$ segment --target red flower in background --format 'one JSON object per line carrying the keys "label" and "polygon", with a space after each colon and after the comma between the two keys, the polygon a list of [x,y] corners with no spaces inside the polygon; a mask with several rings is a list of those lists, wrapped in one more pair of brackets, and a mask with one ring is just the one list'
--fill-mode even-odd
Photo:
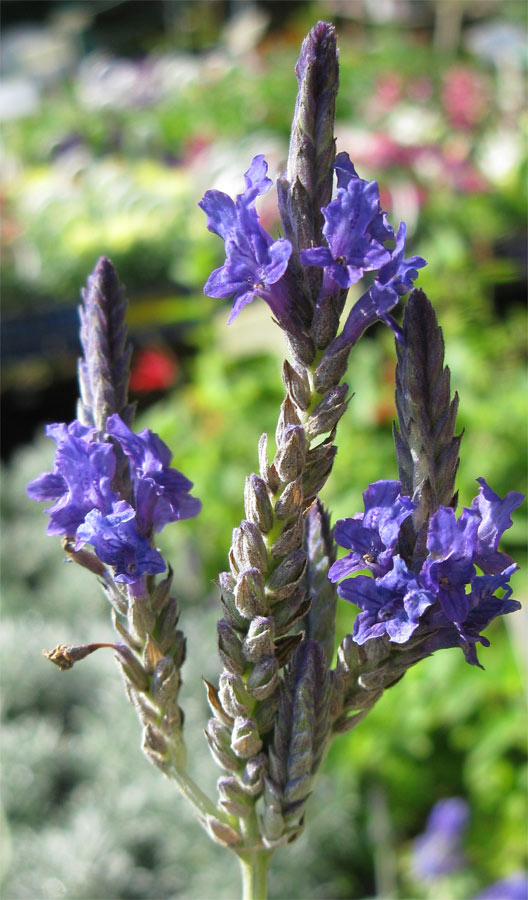
{"label": "red flower in background", "polygon": [[157,347],[140,349],[135,356],[130,378],[130,389],[135,392],[142,393],[167,389],[175,383],[178,373],[178,363],[173,354],[168,349]]}

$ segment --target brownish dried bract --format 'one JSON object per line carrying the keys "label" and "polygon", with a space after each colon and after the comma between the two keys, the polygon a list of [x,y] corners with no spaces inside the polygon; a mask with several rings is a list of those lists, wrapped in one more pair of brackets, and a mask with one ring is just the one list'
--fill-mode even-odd
{"label": "brownish dried bract", "polygon": [[70,648],[66,645],[59,644],[55,649],[49,651],[44,649],[42,651],[43,655],[56,665],[63,671],[69,669],[73,666],[75,661],[70,654]]}
{"label": "brownish dried bract", "polygon": [[74,664],[99,649],[105,647],[109,647],[118,651],[121,650],[119,646],[112,643],[103,643],[99,642],[86,645],[68,645],[60,644],[54,649],[50,651],[42,650],[43,654],[63,671],[67,670],[72,668]]}

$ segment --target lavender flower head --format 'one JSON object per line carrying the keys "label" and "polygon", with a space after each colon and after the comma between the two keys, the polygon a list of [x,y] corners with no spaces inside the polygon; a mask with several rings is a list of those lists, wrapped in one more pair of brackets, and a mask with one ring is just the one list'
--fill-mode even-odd
{"label": "lavender flower head", "polygon": [[[398,538],[397,530],[414,509],[414,504],[399,493],[399,482],[377,482],[365,492],[365,514],[337,522],[335,533],[337,543],[353,551],[330,567],[329,577],[334,581],[369,567],[374,577],[359,575],[348,577],[337,586],[339,595],[362,610],[354,622],[354,640],[360,644],[385,634],[395,643],[404,643],[412,636],[437,632],[439,645],[460,645],[469,663],[478,664],[475,643],[490,644],[481,632],[495,617],[519,609],[521,604],[511,598],[510,576],[518,568],[511,558],[496,549],[504,531],[512,524],[510,514],[525,498],[518,492],[509,492],[503,500],[491,490],[483,478],[479,478],[479,492],[470,509],[465,508],[457,520],[453,509],[440,506],[429,521],[427,536],[428,554],[418,572],[411,571],[396,550]],[[372,497],[382,496],[379,506],[373,506]],[[492,571],[500,565],[506,566],[502,571]],[[478,575],[477,566],[486,572]]]}
{"label": "lavender flower head", "polygon": [[[345,291],[369,272],[377,273],[374,282],[353,307],[333,350],[352,346],[368,326],[380,318],[400,336],[400,329],[390,313],[401,296],[411,289],[421,267],[426,265],[424,258],[416,256],[405,259],[406,226],[402,221],[396,235],[381,207],[377,182],[366,182],[358,176],[347,154],[343,152],[336,157],[337,197],[320,210],[325,222],[321,232],[327,244],[302,250],[298,257],[308,272],[313,266],[323,270],[323,279],[315,310],[318,315],[332,296],[335,302],[336,292]],[[206,212],[208,229],[224,239],[226,256],[225,264],[212,272],[204,288],[206,295],[221,298],[233,297],[233,304],[229,322],[236,317],[244,306],[258,296],[266,301],[283,329],[300,336],[314,314],[314,310],[303,292],[300,277],[292,275],[288,268],[293,248],[289,240],[282,238],[275,240],[261,227],[255,207],[256,196],[267,192],[271,186],[264,157],[260,155],[254,158],[245,176],[246,188],[234,201],[226,194],[217,190],[208,190],[198,205]],[[295,232],[295,218],[282,195],[281,200],[288,233]],[[283,178],[280,190],[285,191]]]}
{"label": "lavender flower head", "polygon": [[[110,568],[110,577],[117,582],[132,584],[149,574],[165,571],[166,565],[161,555],[152,545],[153,534],[162,530],[168,523],[197,515],[201,507],[200,501],[190,495],[192,483],[170,465],[171,452],[160,438],[147,429],[135,435],[117,412],[106,416],[119,396],[119,405],[129,416],[131,408],[127,403],[124,366],[130,354],[123,344],[125,306],[122,291],[111,263],[103,258],[98,263],[90,279],[81,316],[81,334],[84,356],[79,365],[80,382],[85,387],[80,408],[87,425],[76,419],[69,424],[59,423],[47,426],[46,433],[56,441],[56,450],[52,471],[41,474],[26,487],[30,499],[53,503],[45,511],[50,515],[47,534],[66,537],[77,551],[86,543],[91,544],[99,560]],[[105,285],[111,292],[110,298],[104,293]],[[111,307],[113,302],[118,304],[117,311]]]}

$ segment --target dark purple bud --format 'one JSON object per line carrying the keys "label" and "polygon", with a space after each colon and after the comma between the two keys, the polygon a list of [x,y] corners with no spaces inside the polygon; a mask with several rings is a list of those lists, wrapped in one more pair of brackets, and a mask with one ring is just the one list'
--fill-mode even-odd
{"label": "dark purple bud", "polygon": [[134,408],[127,403],[129,369],[131,348],[127,343],[127,334],[125,319],[127,305],[123,290],[112,263],[106,257],[101,257],[88,280],[87,289],[82,291],[83,304],[79,309],[83,357],[79,362],[78,371],[81,397],[78,410],[79,419],[86,425],[93,426],[103,434],[108,416],[117,413],[131,426]]}

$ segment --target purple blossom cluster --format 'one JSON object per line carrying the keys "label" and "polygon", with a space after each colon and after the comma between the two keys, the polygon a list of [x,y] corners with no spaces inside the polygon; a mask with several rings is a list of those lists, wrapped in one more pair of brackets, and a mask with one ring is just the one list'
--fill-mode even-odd
{"label": "purple blossom cluster", "polygon": [[[361,279],[365,273],[377,273],[371,285],[354,306],[345,324],[340,340],[352,346],[367,327],[379,319],[385,321],[399,337],[399,327],[390,314],[401,296],[411,290],[419,269],[427,264],[419,255],[405,259],[406,227],[402,221],[396,234],[381,207],[377,181],[364,181],[357,174],[347,153],[339,153],[334,164],[337,180],[337,196],[321,210],[325,221],[323,232],[327,245],[301,250],[300,259],[305,266],[324,269],[320,300],[340,289],[347,289]],[[221,298],[233,297],[230,323],[244,306],[258,296],[265,300],[281,325],[292,332],[298,331],[298,319],[285,276],[292,251],[292,243],[283,237],[275,241],[261,226],[255,204],[258,195],[266,193],[272,185],[263,156],[256,156],[245,174],[246,188],[235,201],[219,190],[208,190],[199,205],[206,212],[208,229],[225,239],[225,264],[212,272],[204,288],[206,295]]]}
{"label": "purple blossom cluster", "polygon": [[189,494],[193,484],[170,465],[172,453],[162,440],[148,429],[136,434],[131,431],[118,415],[114,414],[106,420],[106,440],[100,440],[98,431],[75,420],[68,425],[60,423],[47,426],[46,433],[56,441],[53,470],[42,474],[28,484],[27,493],[32,500],[53,502],[45,511],[50,517],[47,529],[49,535],[67,537],[78,551],[86,542],[92,545],[100,561],[111,568],[115,582],[133,584],[148,574],[157,574],[165,571],[166,565],[159,551],[152,546],[153,536],[171,522],[196,516],[201,508],[200,501]]}
{"label": "purple blossom cluster", "polygon": [[[455,630],[456,641],[462,648],[469,663],[479,665],[475,645],[478,641],[488,647],[489,641],[480,633],[495,617],[519,609],[521,604],[511,598],[510,576],[518,567],[508,555],[497,550],[502,533],[513,524],[509,515],[525,499],[520,492],[510,491],[503,500],[493,492],[483,478],[479,478],[479,491],[470,508],[464,508],[458,519],[453,509],[440,506],[430,518],[427,536],[427,555],[419,571],[414,571],[397,551],[400,526],[416,507],[408,497],[402,495],[400,482],[383,480],[370,485],[363,495],[365,512],[337,521],[334,536],[338,544],[351,551],[331,567],[328,577],[334,582],[344,578],[337,588],[340,596],[362,609],[354,624],[353,638],[359,644],[386,634],[394,643],[403,644],[413,637]],[[370,568],[371,576],[353,574]]]}
{"label": "purple blossom cluster", "polygon": [[[324,273],[324,288],[328,293],[337,285],[345,290],[362,279],[366,272],[377,272],[373,283],[355,304],[345,323],[341,339],[351,344],[355,343],[366,327],[378,319],[385,321],[399,337],[399,327],[389,313],[396,305],[400,297],[411,290],[419,269],[426,265],[426,260],[418,255],[405,259],[406,225],[402,221],[396,234],[381,206],[377,181],[368,182],[359,177],[347,153],[343,152],[336,156],[337,196],[322,211],[325,221],[323,229],[328,245],[308,249],[301,252],[301,261],[307,265],[321,267]],[[391,250],[385,244],[394,244]]]}

